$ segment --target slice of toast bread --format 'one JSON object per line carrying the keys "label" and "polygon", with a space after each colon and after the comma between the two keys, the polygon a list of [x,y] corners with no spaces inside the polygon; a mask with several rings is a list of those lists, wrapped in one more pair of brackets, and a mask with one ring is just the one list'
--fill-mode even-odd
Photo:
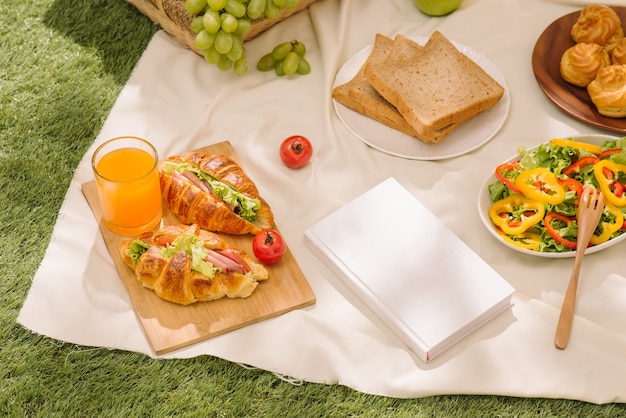
{"label": "slice of toast bread", "polygon": [[370,84],[402,114],[407,122],[417,131],[418,135],[443,129],[463,123],[496,104],[504,93],[504,88],[479,66],[459,51],[444,35],[436,31],[431,36],[423,48],[411,58],[391,65],[381,63],[368,65],[365,69],[366,77]]}
{"label": "slice of toast bread", "polygon": [[[416,136],[417,132],[410,126],[396,108],[387,101],[375,90],[370,85],[365,76],[365,68],[369,65],[384,62],[393,46],[394,40],[381,34],[377,34],[371,52],[366,60],[354,77],[347,82],[334,88],[332,92],[332,97],[340,103],[351,109],[410,136]],[[355,96],[349,93],[354,86],[359,86],[362,94]]]}
{"label": "slice of toast bread", "polygon": [[[395,63],[414,58],[423,48],[420,44],[400,34],[395,36],[392,47],[384,61],[385,65],[395,65]],[[438,130],[425,129],[420,132],[416,132],[415,136],[425,142],[435,143],[439,142],[454,130],[459,125],[455,124],[450,125]],[[364,97],[369,97],[376,96],[380,98],[379,100],[385,100],[371,85],[366,79],[351,87],[349,94],[359,101],[365,100]],[[365,72],[370,62],[363,68]],[[397,111],[394,106],[394,110]]]}
{"label": "slice of toast bread", "polygon": [[411,58],[418,52],[422,50],[423,46],[407,37],[401,34],[397,34],[394,39],[392,47],[390,51],[385,60],[386,63],[391,64],[400,61],[406,60]]}
{"label": "slice of toast bread", "polygon": [[[380,56],[373,59],[369,59],[365,62],[360,71],[362,74],[358,79],[351,83],[348,93],[350,95],[362,103],[370,100],[381,101],[386,101],[371,85],[367,80],[365,76],[366,69],[370,65],[384,62],[387,65],[393,65],[394,62],[409,59],[423,47],[415,42],[401,35],[397,35],[389,46],[390,39],[386,37],[387,41],[386,52],[384,56]],[[394,106],[393,111],[397,112]]]}

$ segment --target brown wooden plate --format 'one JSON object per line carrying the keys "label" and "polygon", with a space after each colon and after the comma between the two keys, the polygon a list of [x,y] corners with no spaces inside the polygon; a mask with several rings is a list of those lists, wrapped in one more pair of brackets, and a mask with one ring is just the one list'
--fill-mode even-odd
{"label": "brown wooden plate", "polygon": [[[315,303],[315,296],[310,286],[289,249],[278,263],[266,266],[269,273],[269,279],[261,282],[250,297],[243,299],[232,299],[224,298],[214,301],[200,302],[185,306],[171,303],[160,298],[151,290],[143,286],[136,278],[134,273],[122,260],[119,249],[121,243],[130,238],[113,233],[100,222],[101,214],[95,181],[82,184],[82,190],[96,218],[100,223],[100,229],[121,278],[129,294],[139,321],[151,346],[157,355],[163,354],[251,324],[259,322]],[[220,234],[228,244],[243,249],[252,257],[252,235],[236,235]],[[226,155],[239,163],[238,158],[229,142],[220,142],[195,151]],[[164,203],[162,224],[180,223],[178,219]]]}
{"label": "brown wooden plate", "polygon": [[[594,126],[615,132],[626,133],[626,118],[615,119],[606,117],[598,113],[585,88],[574,86],[563,80],[560,74],[560,63],[561,57],[566,50],[575,44],[571,37],[570,32],[580,13],[576,11],[561,17],[548,26],[538,39],[532,54],[532,66],[535,77],[540,87],[549,99],[565,112],[576,119]],[[622,22],[626,22],[626,7],[612,7],[620,17]]]}

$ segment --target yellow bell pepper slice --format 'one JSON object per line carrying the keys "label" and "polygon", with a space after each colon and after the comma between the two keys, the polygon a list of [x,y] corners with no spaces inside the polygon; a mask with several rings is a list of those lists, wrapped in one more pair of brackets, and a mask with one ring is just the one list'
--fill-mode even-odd
{"label": "yellow bell pepper slice", "polygon": [[590,240],[591,244],[596,245],[600,244],[609,240],[612,234],[617,231],[622,227],[624,221],[624,217],[622,211],[617,207],[609,202],[606,202],[604,210],[610,213],[615,217],[614,221],[610,223],[605,221],[600,223],[602,231],[599,235],[594,234]]}
{"label": "yellow bell pepper slice", "polygon": [[565,189],[559,183],[556,175],[546,168],[539,167],[534,169],[527,170],[520,173],[516,179],[515,183],[525,196],[534,200],[555,205],[561,203],[565,198]]}
{"label": "yellow bell pepper slice", "polygon": [[555,138],[550,141],[551,144],[564,147],[570,147],[579,149],[584,150],[590,152],[594,154],[600,154],[602,151],[602,147],[598,145],[582,142],[576,141],[569,139]]}
{"label": "yellow bell pepper slice", "polygon": [[619,172],[626,174],[626,165],[619,164],[607,159],[598,161],[594,166],[594,174],[601,190],[607,200],[616,206],[626,206],[626,192],[625,185],[617,181]]}
{"label": "yellow bell pepper slice", "polygon": [[535,201],[522,195],[515,194],[495,202],[491,207],[489,212],[490,218],[494,224],[500,228],[505,233],[511,235],[518,235],[523,233],[534,225],[538,223],[543,219],[545,212],[545,208],[543,203]]}
{"label": "yellow bell pepper slice", "polygon": [[510,235],[505,233],[500,229],[496,230],[500,236],[506,241],[518,247],[531,250],[538,250],[540,245],[541,239],[540,240],[541,234],[534,232],[526,231],[520,234],[514,235]]}

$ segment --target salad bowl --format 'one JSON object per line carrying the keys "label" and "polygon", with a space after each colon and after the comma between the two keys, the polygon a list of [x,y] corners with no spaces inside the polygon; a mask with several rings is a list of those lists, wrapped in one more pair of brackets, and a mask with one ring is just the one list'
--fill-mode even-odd
{"label": "salad bowl", "polygon": [[[485,180],[480,190],[478,198],[478,213],[483,224],[489,233],[500,243],[516,251],[526,254],[534,256],[550,258],[566,258],[575,257],[577,250],[571,250],[560,252],[542,252],[524,248],[516,245],[504,239],[498,232],[489,215],[489,211],[493,203],[490,197],[489,186],[498,180],[495,174],[495,166],[494,169]],[[611,141],[620,140],[620,137],[605,135],[582,135],[568,137],[563,139],[570,139],[577,142],[581,142],[601,146],[607,141]],[[597,252],[610,247],[626,239],[626,233],[600,244],[586,248],[585,254],[589,254]],[[520,159],[520,155],[517,154],[502,162],[503,163],[514,162]],[[540,145],[527,149],[529,152],[537,149]]]}

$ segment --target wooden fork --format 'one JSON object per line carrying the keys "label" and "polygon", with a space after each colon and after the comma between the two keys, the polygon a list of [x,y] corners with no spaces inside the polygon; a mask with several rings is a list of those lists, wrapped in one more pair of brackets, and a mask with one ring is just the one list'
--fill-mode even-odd
{"label": "wooden fork", "polygon": [[572,326],[579,275],[583,256],[602,214],[604,207],[604,197],[602,193],[593,189],[586,185],[580,198],[577,210],[577,219],[578,229],[576,253],[574,264],[569,283],[565,294],[555,335],[555,346],[560,349],[564,349],[567,346]]}

